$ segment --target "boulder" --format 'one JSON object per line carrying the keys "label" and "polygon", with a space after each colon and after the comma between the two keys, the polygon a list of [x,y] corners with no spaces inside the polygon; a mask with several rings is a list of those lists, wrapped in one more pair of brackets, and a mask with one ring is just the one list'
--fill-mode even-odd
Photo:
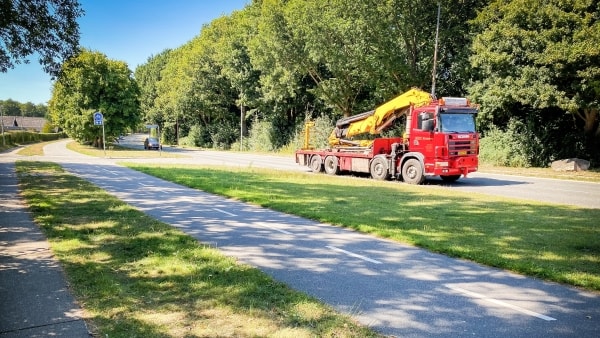
{"label": "boulder", "polygon": [[567,159],[559,160],[552,162],[551,168],[556,171],[584,171],[589,169],[590,163],[589,161],[576,158]]}

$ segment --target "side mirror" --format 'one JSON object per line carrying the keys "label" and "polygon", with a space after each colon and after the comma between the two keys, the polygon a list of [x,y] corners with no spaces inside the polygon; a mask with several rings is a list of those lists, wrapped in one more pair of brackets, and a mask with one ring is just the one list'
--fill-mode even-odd
{"label": "side mirror", "polygon": [[420,129],[428,131],[433,131],[434,129],[434,120],[432,119],[422,120],[422,128]]}

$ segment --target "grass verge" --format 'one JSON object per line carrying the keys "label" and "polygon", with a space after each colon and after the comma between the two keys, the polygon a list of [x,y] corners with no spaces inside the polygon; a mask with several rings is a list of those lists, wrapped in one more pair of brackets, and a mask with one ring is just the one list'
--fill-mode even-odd
{"label": "grass verge", "polygon": [[35,219],[49,239],[52,249],[64,268],[75,296],[83,307],[89,323],[96,335],[104,337],[295,337],[377,337],[376,333],[355,323],[315,300],[271,279],[260,271],[223,256],[216,250],[205,246],[176,229],[155,220],[127,205],[86,181],[64,172],[57,164],[41,162],[18,161],[16,165],[21,189]]}
{"label": "grass verge", "polygon": [[557,282],[569,284],[600,292],[600,210],[522,201],[476,194],[434,189],[426,186],[415,186],[363,179],[256,169],[240,169],[205,167],[158,166],[127,164],[131,168],[180,184],[323,222],[353,228],[360,231],[416,245],[437,252],[474,261]]}

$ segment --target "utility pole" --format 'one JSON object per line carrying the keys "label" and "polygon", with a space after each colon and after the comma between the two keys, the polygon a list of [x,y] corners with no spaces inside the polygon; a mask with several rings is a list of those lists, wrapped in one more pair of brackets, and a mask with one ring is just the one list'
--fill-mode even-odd
{"label": "utility pole", "polygon": [[436,28],[435,42],[434,55],[433,63],[432,76],[432,83],[431,96],[435,98],[436,80],[436,73],[437,59],[438,45],[439,33],[440,17],[441,5],[439,1],[438,3],[437,21]]}

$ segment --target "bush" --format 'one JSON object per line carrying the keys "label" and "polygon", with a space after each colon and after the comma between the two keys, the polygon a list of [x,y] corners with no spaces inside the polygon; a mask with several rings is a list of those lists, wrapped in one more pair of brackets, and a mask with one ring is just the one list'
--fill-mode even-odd
{"label": "bush", "polygon": [[[310,128],[309,141],[309,148],[320,149],[329,147],[328,138],[334,127],[334,122],[328,116],[320,116],[311,121],[315,124]],[[295,134],[290,143],[283,148],[287,151],[293,151],[304,148],[305,127],[306,123],[297,126]]]}
{"label": "bush", "polygon": [[40,133],[28,131],[13,131],[9,132],[6,132],[2,135],[5,145],[14,145],[27,144],[39,142],[43,142],[57,140],[66,136],[62,133]]}
{"label": "bush", "polygon": [[480,141],[480,158],[481,162],[499,166],[518,167],[530,167],[531,163],[527,152],[532,148],[536,148],[531,145],[527,146],[526,142],[527,136],[523,134],[523,127],[521,122],[512,119],[508,124],[507,130],[503,131],[493,126]]}
{"label": "bush", "polygon": [[230,123],[222,122],[212,126],[209,130],[210,139],[212,143],[212,147],[216,149],[224,149],[222,150],[230,149],[233,142],[235,141],[239,134],[239,130],[237,126]]}
{"label": "bush", "polygon": [[261,121],[255,120],[252,125],[252,127],[249,132],[249,136],[247,138],[247,144],[248,148],[247,150],[259,152],[271,152],[277,150],[273,143],[271,139],[272,131],[272,126],[270,122],[265,120]]}

